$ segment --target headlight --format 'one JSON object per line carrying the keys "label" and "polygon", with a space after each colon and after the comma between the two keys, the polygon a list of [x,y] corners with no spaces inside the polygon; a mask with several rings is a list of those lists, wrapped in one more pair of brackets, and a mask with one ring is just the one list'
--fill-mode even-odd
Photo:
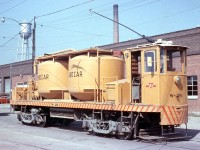
{"label": "headlight", "polygon": [[179,76],[175,76],[174,78],[174,82],[177,84],[180,84],[181,82],[181,78]]}

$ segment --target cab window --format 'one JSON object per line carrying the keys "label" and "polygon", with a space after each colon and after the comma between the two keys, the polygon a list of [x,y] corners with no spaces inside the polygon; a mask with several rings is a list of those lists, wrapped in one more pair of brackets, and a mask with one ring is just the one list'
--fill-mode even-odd
{"label": "cab window", "polygon": [[146,51],[144,55],[145,57],[145,72],[153,72],[157,71],[157,66],[156,61],[157,63],[156,58],[156,51],[154,50],[150,50],[152,51]]}
{"label": "cab window", "polygon": [[164,73],[165,64],[164,61],[164,49],[161,49],[160,54],[160,73]]}
{"label": "cab window", "polygon": [[174,72],[182,72],[182,65],[184,62],[183,52],[181,51],[167,50],[167,71]]}

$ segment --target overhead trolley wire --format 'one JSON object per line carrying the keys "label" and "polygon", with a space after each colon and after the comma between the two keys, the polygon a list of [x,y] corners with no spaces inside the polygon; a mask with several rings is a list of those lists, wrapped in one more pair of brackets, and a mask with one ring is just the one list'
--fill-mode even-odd
{"label": "overhead trolley wire", "polygon": [[4,11],[0,12],[0,14],[2,14],[10,10],[15,8],[23,3],[27,1],[28,0],[23,0],[25,1],[22,1],[19,3],[8,9]]}
{"label": "overhead trolley wire", "polygon": [[[38,16],[34,17],[36,18],[39,18],[47,16],[52,15],[56,13],[58,13],[66,10],[69,9],[83,5],[91,2],[95,0],[88,0],[90,1],[85,1],[85,2],[74,5],[63,9],[57,11],[51,12],[50,13]],[[26,1],[28,0],[25,0],[12,7],[5,11],[1,12],[0,13],[1,14],[10,10],[25,2]],[[0,46],[0,48],[4,46],[11,41],[16,37],[17,37],[19,33],[13,37],[6,42]],[[31,23],[34,19],[34,18],[30,21]]]}
{"label": "overhead trolley wire", "polygon": [[8,38],[12,38],[10,37],[4,36],[0,36],[0,38],[7,39]]}
{"label": "overhead trolley wire", "polygon": [[91,2],[95,0],[90,0],[88,1],[74,5],[60,10],[48,13],[43,15],[37,16],[35,17],[38,18],[43,17],[55,14],[66,10],[69,9],[83,5]]}
{"label": "overhead trolley wire", "polygon": [[6,4],[14,0],[8,0],[10,1],[6,0],[5,2],[0,2],[0,5]]}
{"label": "overhead trolley wire", "polygon": [[[148,2],[141,4],[143,3],[140,4],[139,2],[139,5],[132,7],[126,9],[121,12],[123,12],[128,11],[132,9],[137,8],[148,5],[154,3],[159,2],[157,1],[162,1],[160,0],[153,0],[149,2]],[[131,6],[130,4],[129,6]],[[135,2],[135,4],[136,4],[136,3]]]}
{"label": "overhead trolley wire", "polygon": [[17,37],[20,33],[21,32],[27,29],[26,28],[25,26],[22,30],[13,37],[11,38],[6,42],[0,46],[0,48],[3,47],[8,43]]}
{"label": "overhead trolley wire", "polygon": [[47,25],[42,25],[42,24],[39,26],[44,27],[50,28],[54,29],[65,30],[73,32],[75,32],[88,35],[98,36],[102,36],[103,35],[90,33],[74,30],[72,30],[64,28],[51,26]]}
{"label": "overhead trolley wire", "polygon": [[[81,20],[84,20],[83,17],[88,16],[88,8],[87,10],[81,11],[75,14],[62,18],[60,18],[56,20],[54,18],[54,22],[62,22],[64,20],[72,18],[74,19],[79,18],[81,18]],[[94,7],[96,10],[96,8],[100,8],[105,5],[107,5],[112,3],[114,2],[107,2],[105,3],[104,3],[101,5]],[[52,23],[57,25],[58,24],[59,26],[60,23]],[[88,20],[88,18],[85,19]]]}
{"label": "overhead trolley wire", "polygon": [[188,12],[193,11],[200,8],[200,6],[195,7],[191,8],[176,12],[176,13],[169,14],[165,16],[159,17],[161,18],[157,18],[141,23],[135,25],[137,26],[141,26],[139,25],[147,24],[152,22],[156,22],[162,20],[167,20],[167,18],[169,18],[183,14]]}
{"label": "overhead trolley wire", "polygon": [[16,38],[19,34],[18,32],[14,37],[11,38],[6,42],[0,46],[0,48],[4,46],[11,41]]}
{"label": "overhead trolley wire", "polygon": [[[53,25],[51,24],[55,25],[59,25],[57,26],[64,24],[66,26],[66,21],[69,22],[69,18],[70,19],[72,19],[72,21],[70,21],[71,22],[67,24],[68,25],[74,26],[74,23],[80,24],[82,22],[86,23],[87,22],[88,22],[93,19],[95,18],[93,17],[89,17],[85,18],[85,16],[88,16],[88,12],[86,15],[85,11],[81,11],[83,12],[79,12],[78,11],[77,16],[73,15],[66,17],[58,19],[52,23],[50,24]],[[136,6],[132,8],[142,7],[142,6],[150,4],[156,1],[161,1],[159,0],[155,0],[148,3],[146,3],[144,4],[145,1],[141,0],[130,0],[130,1],[120,4],[120,6],[121,9],[124,9],[124,7],[121,7],[121,6],[125,6],[136,5]],[[113,9],[113,8],[109,6],[109,8],[107,7],[102,9],[102,7],[103,6],[107,5],[111,3],[114,3],[112,2],[109,2],[105,3],[101,5],[93,7],[92,9],[96,9],[99,11],[97,12],[105,12],[112,11]],[[120,13],[123,12],[123,10],[121,10]],[[127,11],[127,7],[126,9],[124,11]],[[81,18],[77,20],[76,18]],[[96,8],[101,8],[101,9],[98,9]],[[138,4],[139,4],[141,5],[138,6]]]}
{"label": "overhead trolley wire", "polygon": [[[48,27],[61,30],[69,30],[64,28],[63,28],[59,26],[56,25],[60,25],[64,24],[66,27],[66,24],[64,23],[55,23],[57,24],[52,23],[57,26],[53,26],[49,25],[51,26],[46,25],[42,25],[40,26]],[[81,20],[77,20],[74,22],[72,23],[76,23],[79,22],[80,25],[80,21],[88,22],[88,20],[94,19],[93,17],[90,17],[86,18],[83,19],[82,17]],[[142,0],[134,0],[134,1],[132,0],[130,1],[129,2],[129,3],[134,4],[142,3]],[[65,19],[63,18],[59,20],[66,20],[67,17],[68,18],[72,18],[73,17],[73,19],[75,18],[72,16],[75,16],[73,15],[66,17],[65,18]],[[80,14],[79,17],[85,16],[85,14],[81,13],[77,13]],[[113,9],[111,8],[108,9],[100,11],[103,12],[101,11],[106,11],[110,10],[109,11]],[[104,36],[102,35],[94,34],[97,36]],[[103,5],[99,5],[101,6],[106,5],[104,4],[109,4],[107,3],[109,2],[103,4]],[[124,5],[128,4],[126,3],[128,2],[124,3],[122,4]],[[84,33],[79,31],[78,31],[80,33]],[[76,31],[72,30],[75,32],[78,32]],[[109,3],[111,3],[110,1]],[[96,6],[95,8],[97,8]],[[86,34],[88,34],[87,32]],[[74,27],[74,24],[73,25]]]}

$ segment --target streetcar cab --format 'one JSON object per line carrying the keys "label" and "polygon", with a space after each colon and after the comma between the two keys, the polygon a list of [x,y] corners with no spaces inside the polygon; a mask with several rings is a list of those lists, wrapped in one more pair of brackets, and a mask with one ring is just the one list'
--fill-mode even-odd
{"label": "streetcar cab", "polygon": [[132,103],[140,103],[150,105],[169,105],[167,104],[179,105],[186,104],[187,94],[186,88],[187,83],[186,70],[186,47],[174,45],[170,42],[164,41],[160,41],[152,44],[143,45],[132,48],[128,48],[128,49],[124,51],[124,56],[126,64],[126,77],[130,85],[130,98]]}
{"label": "streetcar cab", "polygon": [[141,101],[143,104],[174,105],[182,105],[186,104],[187,96],[187,89],[186,64],[186,47],[179,46],[173,45],[170,43],[162,43],[148,48],[144,48],[141,53],[142,57],[142,65],[141,88],[142,91],[141,96]]}

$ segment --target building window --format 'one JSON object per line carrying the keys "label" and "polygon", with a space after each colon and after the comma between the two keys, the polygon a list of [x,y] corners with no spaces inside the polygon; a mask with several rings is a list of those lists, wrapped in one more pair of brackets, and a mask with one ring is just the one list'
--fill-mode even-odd
{"label": "building window", "polygon": [[188,86],[187,84],[188,90],[188,99],[194,100],[192,99],[198,99],[198,85],[197,76],[189,76],[187,77],[188,81]]}
{"label": "building window", "polygon": [[19,84],[18,82],[16,86],[19,87],[27,87],[28,86],[27,82],[19,82]]}
{"label": "building window", "polygon": [[4,79],[4,83],[5,91],[3,91],[7,94],[9,94],[11,90],[11,81],[9,77],[7,77]]}

